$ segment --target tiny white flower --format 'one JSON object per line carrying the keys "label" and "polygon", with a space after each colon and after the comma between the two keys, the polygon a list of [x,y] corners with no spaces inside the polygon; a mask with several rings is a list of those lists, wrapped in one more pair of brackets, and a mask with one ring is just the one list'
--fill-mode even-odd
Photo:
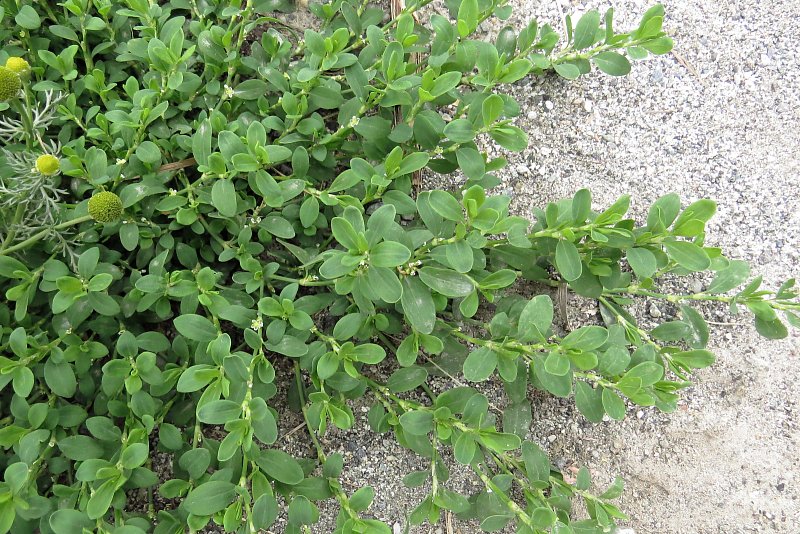
{"label": "tiny white flower", "polygon": [[116,158],[116,165],[124,165],[127,161],[127,160],[122,158],[118,158],[117,160]]}
{"label": "tiny white flower", "polygon": [[251,329],[256,330],[257,330],[263,327],[263,322],[260,316],[251,322]]}
{"label": "tiny white flower", "polygon": [[169,191],[169,195],[172,196],[176,196],[177,194],[177,190],[173,189],[175,188],[170,188]]}
{"label": "tiny white flower", "polygon": [[360,121],[359,117],[355,116],[351,118],[348,124],[348,127],[353,128],[358,125]]}
{"label": "tiny white flower", "polygon": [[224,97],[227,98],[231,98],[234,96],[234,92],[233,88],[226,84],[225,86],[224,84]]}

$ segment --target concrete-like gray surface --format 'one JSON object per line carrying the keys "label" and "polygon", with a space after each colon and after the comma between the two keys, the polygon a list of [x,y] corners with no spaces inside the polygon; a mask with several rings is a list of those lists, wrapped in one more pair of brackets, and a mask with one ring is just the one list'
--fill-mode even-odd
{"label": "concrete-like gray surface", "polygon": [[[631,193],[633,212],[641,219],[650,203],[664,193],[677,191],[687,203],[705,196],[719,201],[718,214],[710,225],[708,242],[722,247],[730,257],[749,260],[772,286],[800,272],[800,27],[799,0],[668,0],[666,26],[676,39],[676,53],[636,64],[630,76],[619,79],[596,73],[574,82],[551,78],[523,82],[506,89],[519,100],[524,112],[516,124],[530,133],[529,149],[511,156],[501,191],[512,195],[519,214],[589,186],[597,209],[611,204],[620,194]],[[714,322],[710,345],[719,362],[698,374],[696,386],[686,392],[677,412],[668,416],[651,409],[630,411],[627,421],[589,424],[576,412],[573,402],[536,397],[531,438],[545,446],[559,466],[587,465],[598,481],[610,482],[616,473],[626,478],[626,491],[619,504],[632,518],[625,525],[640,534],[800,533],[800,344],[796,335],[780,342],[763,341],[755,333],[750,315],[731,317],[723,307],[703,306],[704,314]],[[346,454],[345,485],[349,492],[367,483],[377,490],[372,512],[381,519],[401,524],[423,493],[405,488],[398,481],[408,470],[423,468],[423,462],[395,444],[392,438],[372,435],[366,428],[366,414],[357,406],[357,426],[348,433],[331,434],[325,444]],[[516,24],[530,16],[558,25],[563,14],[608,7],[609,2],[554,0],[513,0]],[[633,28],[649,3],[640,0],[614,0],[617,28]],[[648,325],[673,317],[674,308],[643,301],[636,313]],[[597,308],[573,299],[570,312],[573,323],[596,320]],[[478,485],[462,470],[454,467],[451,487],[465,491]],[[664,286],[683,290],[704,280],[669,280]],[[446,525],[424,526],[411,533],[448,532]],[[486,393],[500,401],[500,383],[489,383]],[[305,438],[300,432],[289,439],[293,447],[305,448]],[[476,526],[454,523],[454,532],[477,532]],[[322,521],[313,532],[330,532],[330,522]],[[490,34],[499,25],[483,28]]]}

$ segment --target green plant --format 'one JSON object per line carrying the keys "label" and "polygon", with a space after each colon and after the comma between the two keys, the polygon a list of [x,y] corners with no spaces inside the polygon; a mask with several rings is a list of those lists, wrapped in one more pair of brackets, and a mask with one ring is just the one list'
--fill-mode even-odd
{"label": "green plant", "polygon": [[[471,37],[484,19],[511,15],[503,0],[448,0],[451,18],[435,15],[424,28],[412,16],[428,2],[414,2],[385,24],[381,10],[351,0],[311,6],[321,26],[301,33],[268,13],[291,7],[280,1],[147,0],[78,0],[32,5],[3,0],[0,35],[13,68],[0,69],[2,149],[0,287],[7,300],[0,304],[0,470],[0,532],[195,532],[213,521],[227,531],[252,532],[270,527],[286,502],[287,532],[311,532],[319,514],[314,501],[334,498],[339,504],[336,532],[391,532],[367,512],[375,493],[369,486],[348,494],[339,481],[344,457],[325,451],[318,438],[331,425],[344,429],[353,425],[352,399],[370,398],[369,425],[430,460],[430,469],[409,473],[403,482],[426,490],[409,522],[436,522],[445,508],[492,531],[514,522],[519,533],[608,532],[623,514],[611,501],[622,493],[622,481],[594,494],[585,467],[571,484],[527,435],[532,414],[528,387],[570,397],[589,421],[625,417],[626,401],[671,412],[692,371],[712,364],[707,324],[690,303],[713,300],[753,311],[758,332],[772,339],[788,334],[780,316],[797,327],[799,306],[793,280],[771,293],[750,277],[748,265],[704,244],[706,222],[715,214],[715,203],[703,199],[684,208],[675,194],[654,203],[643,226],[627,217],[628,197],[597,213],[587,190],[533,213],[534,222],[509,213],[509,197],[486,195],[505,159],[488,159],[475,140],[489,138],[511,151],[526,147],[526,134],[512,124],[519,106],[497,86],[551,71],[572,79],[595,67],[614,76],[628,73],[631,60],[671,50],[660,5],[648,11],[635,31],[619,34],[612,29],[613,13],[590,12],[568,26],[565,43],[549,25],[503,29],[493,44]],[[597,300],[605,322],[558,334],[549,288],[563,286]],[[318,458],[293,458],[278,447],[277,380],[304,421]],[[439,372],[479,383],[497,374],[503,381],[508,404],[500,420],[490,411],[487,397],[468,385],[433,393],[426,381]],[[680,306],[681,318],[646,331],[624,308],[633,298],[661,298]],[[469,498],[449,489],[443,449],[473,470],[485,489]],[[655,280],[665,275],[687,276],[705,270],[715,274],[707,290],[691,294],[661,294]],[[467,179],[457,191],[412,191],[412,175],[424,169],[443,174],[461,171]],[[171,478],[160,480],[151,461],[156,454],[171,458]],[[527,299],[508,290],[520,278],[533,283],[539,294]],[[583,499],[589,517],[575,520],[571,508],[574,498]],[[153,493],[176,501],[173,508],[156,510]],[[391,376],[384,382],[376,369],[389,355]],[[142,510],[129,503],[137,488],[147,496]],[[430,397],[424,403],[405,393],[419,389]]]}

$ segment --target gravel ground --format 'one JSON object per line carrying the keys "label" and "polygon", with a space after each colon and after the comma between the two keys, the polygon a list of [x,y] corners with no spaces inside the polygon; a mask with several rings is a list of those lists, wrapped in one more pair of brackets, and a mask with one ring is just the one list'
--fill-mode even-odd
{"label": "gravel ground", "polygon": [[[773,286],[797,273],[800,256],[800,158],[800,60],[798,0],[696,0],[691,2],[667,1],[667,26],[676,38],[676,53],[636,64],[630,76],[618,79],[596,73],[573,82],[552,78],[522,82],[508,89],[524,110],[517,123],[531,135],[526,152],[510,155],[500,191],[513,197],[517,213],[528,214],[529,206],[541,206],[589,186],[597,209],[608,206],[621,194],[631,194],[633,213],[640,221],[650,203],[666,192],[678,192],[687,203],[706,196],[719,202],[719,210],[709,229],[709,243],[722,247],[730,257],[746,259]],[[588,423],[575,411],[573,402],[537,396],[530,438],[543,444],[559,467],[587,465],[598,482],[608,483],[619,473],[627,482],[620,506],[632,517],[625,526],[639,534],[796,533],[800,527],[799,337],[767,343],[756,335],[749,316],[731,317],[724,308],[708,306],[702,312],[715,322],[710,344],[719,362],[698,374],[696,386],[686,392],[676,414],[663,415],[653,409],[631,410],[625,422]],[[349,431],[327,436],[326,449],[345,453],[345,488],[350,492],[369,483],[377,491],[371,513],[400,527],[423,493],[403,487],[399,481],[406,472],[424,467],[423,462],[387,437],[372,434],[366,427],[366,406],[356,405],[357,425]],[[608,2],[513,0],[518,25],[526,15],[560,26],[560,16],[593,8],[606,9]],[[617,28],[633,28],[649,3],[638,0],[615,0]],[[641,302],[635,313],[648,326],[673,317],[675,309],[656,302]],[[572,300],[570,311],[572,325],[597,321],[597,309],[588,302]],[[478,488],[473,479],[454,463],[450,487],[466,492]],[[707,279],[666,281],[667,290],[695,289]],[[323,508],[323,519],[313,532],[332,532],[332,509]],[[301,453],[308,446],[302,432],[290,436],[289,448]],[[500,383],[486,383],[485,392],[501,404]],[[453,522],[453,532],[478,532],[476,525]],[[445,526],[424,526],[411,533],[450,532]],[[481,29],[490,33],[501,27],[489,25]]]}

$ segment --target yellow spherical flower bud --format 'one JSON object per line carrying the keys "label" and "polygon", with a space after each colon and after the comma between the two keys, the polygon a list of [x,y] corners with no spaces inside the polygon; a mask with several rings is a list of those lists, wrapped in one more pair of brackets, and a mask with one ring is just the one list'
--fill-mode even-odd
{"label": "yellow spherical flower bud", "polygon": [[6,101],[17,97],[22,86],[21,80],[17,73],[10,69],[4,66],[0,66],[0,101]]}
{"label": "yellow spherical flower bud", "polygon": [[49,176],[58,173],[60,166],[59,158],[50,154],[43,154],[37,158],[35,165],[35,170],[44,175]]}
{"label": "yellow spherical flower bud", "polygon": [[30,70],[30,66],[28,62],[24,59],[20,57],[9,57],[6,62],[5,67],[11,70],[17,74],[21,76],[28,73]]}
{"label": "yellow spherical flower bud", "polygon": [[119,196],[112,192],[105,191],[94,194],[90,199],[88,203],[88,209],[89,215],[97,221],[103,223],[110,223],[119,220],[123,212],[123,207],[122,202]]}

